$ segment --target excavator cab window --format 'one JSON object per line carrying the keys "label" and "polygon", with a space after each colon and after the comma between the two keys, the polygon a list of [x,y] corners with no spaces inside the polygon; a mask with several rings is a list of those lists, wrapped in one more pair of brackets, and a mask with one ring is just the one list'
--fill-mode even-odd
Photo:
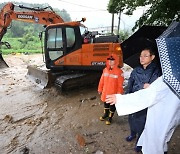
{"label": "excavator cab window", "polygon": [[54,29],[49,29],[48,32],[47,49],[48,48],[50,49],[63,48],[63,44],[62,33],[62,29],[60,28],[52,28]]}
{"label": "excavator cab window", "polygon": [[75,43],[75,36],[74,29],[72,28],[66,28],[66,36],[67,44],[67,48],[72,48]]}
{"label": "excavator cab window", "polygon": [[86,32],[87,31],[88,31],[87,27],[81,26],[80,27],[80,31],[81,35],[85,34]]}
{"label": "excavator cab window", "polygon": [[[48,30],[47,41],[47,48],[49,51],[49,58],[52,60],[54,60],[64,55],[64,54],[68,54],[72,49],[75,44],[75,33],[74,28],[68,27],[64,28],[52,28]],[[65,30],[65,32],[62,31]]]}
{"label": "excavator cab window", "polygon": [[53,28],[48,30],[47,44],[47,48],[49,51],[49,58],[52,60],[54,60],[62,56],[63,56],[63,44],[62,33],[62,29],[60,28]]}

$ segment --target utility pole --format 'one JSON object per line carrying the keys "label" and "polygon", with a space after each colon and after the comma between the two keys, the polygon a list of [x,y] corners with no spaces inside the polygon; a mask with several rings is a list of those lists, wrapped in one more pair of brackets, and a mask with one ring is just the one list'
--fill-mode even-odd
{"label": "utility pole", "polygon": [[112,13],[112,22],[111,33],[113,36],[114,32],[113,34],[114,24],[114,13]]}
{"label": "utility pole", "polygon": [[119,36],[120,26],[121,14],[121,10],[120,9],[118,20],[118,34]]}

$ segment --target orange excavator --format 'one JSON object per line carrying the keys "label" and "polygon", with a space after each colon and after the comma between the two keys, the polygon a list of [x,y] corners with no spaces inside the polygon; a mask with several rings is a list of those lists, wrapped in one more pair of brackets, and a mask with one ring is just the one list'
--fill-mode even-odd
{"label": "orange excavator", "polygon": [[[43,44],[43,49],[45,57],[46,70],[32,66],[28,66],[28,75],[32,77],[35,82],[39,85],[44,88],[50,85],[54,84],[62,90],[92,84],[98,81],[105,64],[107,57],[113,53],[118,55],[119,59],[119,66],[122,67],[123,63],[122,51],[117,36],[104,36],[96,37],[97,32],[89,32],[85,26],[81,22],[85,22],[85,17],[80,21],[64,22],[64,20],[52,10],[48,11],[44,8],[33,8],[27,7],[20,5],[16,5],[12,3],[7,3],[2,9],[0,13],[0,45],[5,45],[10,48],[9,42],[1,42],[2,38],[6,32],[8,27],[13,20],[17,20],[27,22],[41,24],[46,26],[45,30],[40,33],[40,40],[45,42]],[[1,53],[0,58],[0,68],[6,65]],[[15,6],[23,9],[27,9],[29,11],[15,12],[14,10]]]}

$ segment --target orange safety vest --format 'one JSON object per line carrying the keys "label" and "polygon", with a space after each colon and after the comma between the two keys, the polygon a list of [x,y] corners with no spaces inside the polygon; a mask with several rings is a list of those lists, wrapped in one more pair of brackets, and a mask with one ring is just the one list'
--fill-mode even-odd
{"label": "orange safety vest", "polygon": [[120,93],[118,94],[123,94],[124,90],[123,92],[123,83],[124,81],[123,72],[120,68],[116,67],[114,67],[111,71],[107,66],[103,71],[103,72],[100,79],[98,87],[98,92],[101,92],[102,93],[101,98],[102,101],[105,102],[106,96],[107,95],[111,94],[115,94]]}

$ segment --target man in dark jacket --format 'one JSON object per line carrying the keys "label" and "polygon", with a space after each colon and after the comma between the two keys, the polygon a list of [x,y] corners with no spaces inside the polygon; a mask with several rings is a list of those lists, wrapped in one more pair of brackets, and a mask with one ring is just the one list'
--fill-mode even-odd
{"label": "man in dark jacket", "polygon": [[[140,57],[140,63],[141,65],[135,68],[132,72],[128,81],[128,87],[126,93],[132,93],[139,90],[147,88],[147,87],[161,75],[161,71],[153,61],[155,57],[155,55],[152,50],[153,49],[147,48],[146,48],[142,50]],[[145,125],[146,119],[147,109],[145,109],[140,111],[129,115],[128,119],[131,133],[125,140],[129,142],[136,138],[136,134],[137,136],[137,142],[140,136],[143,131]],[[136,152],[140,152],[142,147],[136,146],[135,149]]]}

